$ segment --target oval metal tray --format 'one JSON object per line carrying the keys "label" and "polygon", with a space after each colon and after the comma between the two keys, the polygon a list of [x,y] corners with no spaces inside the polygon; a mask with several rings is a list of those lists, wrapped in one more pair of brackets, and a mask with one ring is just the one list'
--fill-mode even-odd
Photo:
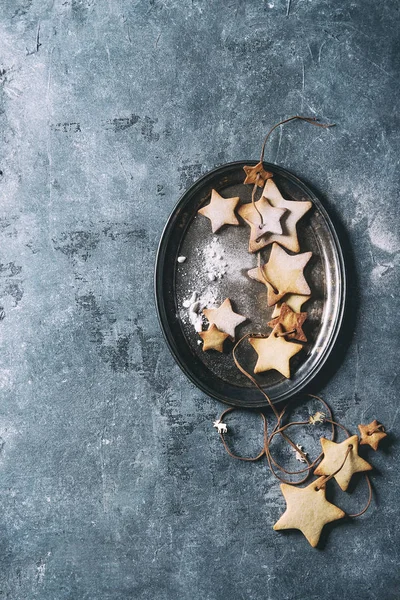
{"label": "oval metal tray", "polygon": [[[197,214],[198,209],[209,201],[211,190],[215,189],[225,197],[239,196],[242,202],[250,202],[252,186],[244,185],[244,165],[255,165],[256,161],[240,161],[226,164],[206,174],[184,193],[168,219],[160,241],[156,262],[155,281],[156,303],[161,327],[173,356],[186,375],[206,394],[231,405],[252,408],[266,406],[267,402],[256,388],[234,365],[232,353],[203,352],[198,335],[189,320],[183,303],[196,291],[213,296],[217,306],[229,296],[236,311],[250,319],[237,328],[237,340],[247,332],[266,333],[271,331],[266,324],[270,320],[273,308],[267,307],[265,286],[248,278],[246,271],[256,265],[256,256],[248,253],[249,228],[244,224],[239,227],[225,227],[216,234],[212,234],[209,220]],[[345,275],[343,257],[336,233],[327,212],[313,192],[295,176],[276,165],[265,163],[265,169],[274,173],[274,180],[285,199],[293,200],[311,200],[314,206],[298,223],[297,228],[301,252],[312,251],[313,256],[306,268],[305,275],[313,294],[302,310],[309,313],[303,327],[308,339],[302,351],[291,360],[292,379],[286,379],[276,371],[269,371],[257,376],[258,381],[274,403],[286,400],[302,390],[316,375],[325,363],[338,335],[343,316],[345,297]],[[207,273],[205,256],[209,254],[211,242],[221,248],[227,271],[218,281],[210,281]],[[252,374],[257,356],[246,340],[239,350],[241,364]],[[260,252],[264,263],[268,258],[271,245]],[[176,258],[181,255],[186,257],[185,262],[179,263]]]}

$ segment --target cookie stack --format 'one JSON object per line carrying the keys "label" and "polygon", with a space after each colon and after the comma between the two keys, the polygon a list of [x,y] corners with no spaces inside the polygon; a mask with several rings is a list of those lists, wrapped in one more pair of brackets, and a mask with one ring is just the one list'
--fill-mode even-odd
{"label": "cookie stack", "polygon": [[[254,202],[254,191],[252,202],[238,206],[240,202],[240,197],[223,198],[216,190],[212,190],[210,202],[197,212],[209,219],[214,233],[226,225],[240,225],[236,212],[250,228],[249,253],[258,253],[268,245],[272,246],[268,261],[248,271],[248,277],[266,286],[268,307],[274,307],[271,320],[267,324],[273,331],[267,336],[249,337],[249,342],[259,356],[253,373],[277,370],[286,378],[290,378],[290,359],[303,349],[301,343],[307,341],[302,326],[307,316],[307,312],[301,312],[302,305],[311,298],[311,291],[304,275],[304,269],[312,257],[312,252],[301,252],[297,232],[297,225],[301,218],[312,208],[311,201],[292,201],[284,199],[272,178],[272,174],[265,171],[260,163],[254,167],[245,167],[246,177],[244,183],[252,183],[255,189],[263,185],[262,197]],[[208,330],[199,334],[203,341],[203,351],[216,350],[222,352],[224,343],[227,338],[234,340],[236,327],[247,318],[234,312],[228,297],[218,309],[204,309],[203,313],[210,325]]]}

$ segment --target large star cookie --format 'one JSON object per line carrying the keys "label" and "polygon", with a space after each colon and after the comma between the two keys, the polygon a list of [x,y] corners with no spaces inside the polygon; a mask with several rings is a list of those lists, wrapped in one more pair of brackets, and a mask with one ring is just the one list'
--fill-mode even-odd
{"label": "large star cookie", "polygon": [[239,222],[235,214],[235,209],[240,199],[239,197],[223,198],[214,188],[211,193],[211,199],[209,204],[198,210],[198,213],[206,217],[211,221],[212,231],[214,233],[218,231],[224,224],[235,225],[239,225]]}
{"label": "large star cookie", "polygon": [[[255,207],[252,202],[243,205],[238,209],[238,213],[250,227],[250,231],[249,252],[253,253],[261,249],[272,242],[271,236],[266,234],[282,234],[282,225],[280,221],[283,215],[287,212],[286,209],[272,207],[266,198],[262,197],[262,198],[255,203]],[[261,222],[260,213],[262,215],[263,225]]]}
{"label": "large star cookie", "polygon": [[[357,435],[353,435],[345,440],[341,443],[336,443],[324,438],[320,439],[324,455],[323,459],[314,472],[314,474],[328,476],[332,474],[340,468],[334,477],[341,489],[345,492],[349,485],[351,478],[354,473],[372,470],[372,466],[358,455],[358,445],[359,441]],[[344,463],[346,453],[349,447],[351,447],[350,451]]]}
{"label": "large star cookie", "polygon": [[299,313],[294,312],[285,302],[283,302],[279,316],[268,322],[268,326],[273,328],[279,324],[282,326],[284,331],[288,332],[286,339],[291,339],[306,342],[308,341],[303,331],[302,326],[307,317],[307,312]]}
{"label": "large star cookie", "polygon": [[326,500],[324,487],[322,487],[324,478],[320,478],[303,488],[283,483],[280,485],[282,493],[286,501],[287,507],[285,512],[275,524],[272,529],[276,530],[297,529],[301,531],[312,547],[316,547],[319,541],[322,530],[324,525],[342,518],[346,515],[341,509]]}
{"label": "large star cookie", "polygon": [[312,297],[309,295],[287,294],[282,300],[278,302],[274,305],[274,309],[272,314],[272,318],[279,316],[280,312],[283,302],[285,302],[293,311],[297,312],[301,312],[302,305],[308,301]]}
{"label": "large star cookie", "polygon": [[382,425],[381,425],[376,419],[367,425],[360,424],[358,427],[361,437],[360,445],[368,445],[372,447],[375,451],[378,449],[379,442],[387,436]]}
{"label": "large star cookie", "polygon": [[217,327],[213,323],[207,331],[199,332],[199,336],[203,339],[203,351],[207,351],[212,349],[223,353],[223,347],[225,340],[230,336],[223,332],[219,331]]}
{"label": "large star cookie", "polygon": [[258,373],[270,370],[276,370],[286,378],[290,378],[290,359],[302,349],[302,345],[291,342],[285,340],[284,336],[278,335],[283,333],[282,327],[277,325],[268,338],[249,338],[250,343],[258,355],[258,359],[254,369],[254,373]]}
{"label": "large star cookie", "polygon": [[277,208],[286,209],[289,211],[283,218],[283,235],[274,235],[268,239],[268,243],[277,242],[289,250],[296,253],[300,251],[300,246],[298,240],[296,227],[298,222],[312,206],[311,201],[291,201],[285,200],[282,196],[273,180],[268,179],[263,190],[263,196],[268,199],[271,205]]}
{"label": "large star cookie", "polygon": [[312,252],[307,252],[291,256],[275,242],[271,251],[270,257],[267,263],[261,267],[257,267],[248,271],[248,276],[265,284],[268,289],[268,306],[272,306],[287,294],[290,293],[304,295],[310,295],[310,289],[304,277],[303,270],[312,256]]}
{"label": "large star cookie", "polygon": [[236,327],[248,319],[246,317],[234,312],[231,305],[231,302],[227,297],[218,309],[204,309],[203,312],[210,324],[214,324],[219,330],[229,335],[232,340],[234,340]]}
{"label": "large star cookie", "polygon": [[257,183],[257,187],[262,187],[267,179],[273,177],[272,173],[264,170],[262,162],[260,162],[254,166],[244,166],[243,168],[246,174],[246,177],[243,184],[253,184]]}

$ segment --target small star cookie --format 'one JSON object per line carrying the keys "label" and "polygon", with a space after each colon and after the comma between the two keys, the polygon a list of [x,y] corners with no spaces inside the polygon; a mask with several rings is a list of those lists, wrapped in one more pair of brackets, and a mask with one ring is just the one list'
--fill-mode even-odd
{"label": "small star cookie", "polygon": [[211,199],[209,204],[198,210],[198,213],[206,217],[211,221],[212,231],[214,233],[218,231],[224,224],[235,225],[240,225],[234,211],[240,199],[239,197],[223,198],[214,188],[211,193]]}
{"label": "small star cookie", "polygon": [[203,339],[203,351],[213,350],[212,349],[222,353],[225,340],[229,337],[229,335],[220,331],[213,323],[207,331],[199,332],[199,336]]}
{"label": "small star cookie", "polygon": [[203,312],[210,324],[214,324],[219,330],[229,335],[233,342],[235,338],[235,330],[237,326],[247,320],[247,318],[233,311],[230,299],[226,298],[218,309],[203,309]]}
{"label": "small star cookie", "polygon": [[274,309],[272,314],[272,318],[278,317],[284,300],[288,306],[295,312],[301,312],[302,305],[308,301],[312,297],[309,295],[287,294],[283,299],[283,300],[278,302],[274,305]]}
{"label": "small star cookie", "polygon": [[268,242],[277,242],[289,250],[296,253],[300,251],[300,246],[298,240],[296,227],[299,220],[311,209],[312,205],[311,201],[289,201],[284,199],[273,180],[268,179],[263,190],[263,196],[268,199],[271,205],[277,208],[286,209],[290,212],[284,217],[283,230],[283,235],[275,235]]}
{"label": "small star cookie", "polygon": [[367,425],[357,425],[361,435],[360,445],[369,445],[376,451],[381,440],[388,436],[387,435],[382,426],[376,419]]}
{"label": "small star cookie", "polygon": [[277,325],[268,338],[249,338],[249,342],[258,354],[258,359],[254,369],[254,373],[259,373],[270,370],[276,370],[287,378],[291,377],[289,361],[292,357],[302,350],[302,345],[286,341],[284,336],[276,335],[283,333],[282,327]]}
{"label": "small star cookie", "polygon": [[314,472],[315,475],[323,475],[327,476],[332,474],[341,467],[348,449],[351,445],[351,449],[343,466],[334,476],[335,479],[343,491],[347,491],[351,478],[354,473],[372,470],[372,466],[358,455],[358,446],[359,440],[357,435],[353,435],[341,443],[336,443],[322,437],[320,440],[324,455],[323,459]]}
{"label": "small star cookie", "polygon": [[284,331],[289,332],[286,339],[292,339],[307,343],[307,339],[303,331],[302,326],[307,317],[307,312],[299,313],[295,312],[283,301],[279,316],[268,322],[268,326],[272,328],[279,324],[282,326]]}
{"label": "small star cookie", "polygon": [[304,277],[303,270],[312,256],[312,252],[307,252],[295,255],[290,255],[276,243],[274,243],[271,252],[270,257],[267,263],[261,267],[262,271],[257,267],[248,271],[248,276],[265,284],[268,289],[268,306],[272,306],[282,299],[286,294],[290,293],[302,295],[310,295],[310,289]]}
{"label": "small star cookie", "polygon": [[244,166],[243,168],[246,174],[246,177],[243,184],[253,184],[257,183],[257,187],[263,187],[265,181],[273,176],[273,174],[269,172],[264,170],[262,162],[260,162],[254,166]]}
{"label": "small star cookie", "polygon": [[303,488],[283,483],[280,485],[282,493],[286,501],[287,507],[285,512],[275,524],[272,528],[276,531],[290,529],[297,529],[301,531],[312,547],[317,547],[323,527],[327,524],[345,517],[345,513],[339,508],[326,500],[324,487],[322,487],[324,478],[320,478]]}
{"label": "small star cookie", "polygon": [[[283,215],[287,212],[286,209],[272,207],[266,198],[262,197],[262,198],[255,203],[255,207],[252,202],[243,205],[238,209],[238,213],[250,227],[251,231],[250,233],[249,252],[253,253],[261,249],[273,241],[270,236],[266,237],[266,234],[282,234],[282,225],[280,221]],[[262,216],[263,224],[261,224],[260,212]]]}

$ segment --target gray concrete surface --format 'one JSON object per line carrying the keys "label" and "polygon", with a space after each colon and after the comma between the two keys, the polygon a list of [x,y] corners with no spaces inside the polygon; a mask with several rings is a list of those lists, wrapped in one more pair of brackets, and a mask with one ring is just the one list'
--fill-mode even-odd
{"label": "gray concrete surface", "polygon": [[[398,2],[299,0],[286,1],[112,0],[3,0],[0,10],[0,182],[1,207],[0,311],[0,600],[146,600],[151,599],[242,600],[399,599],[398,344],[399,231],[398,126],[399,6]],[[372,478],[375,491],[372,509],[360,519],[329,528],[319,551],[311,549],[299,533],[274,533],[271,526],[285,507],[277,485],[264,463],[242,464],[225,455],[211,423],[223,408],[196,390],[175,365],[161,336],[153,300],[152,277],[156,248],[165,221],[181,192],[202,173],[223,162],[258,157],[261,138],[272,123],[297,112],[320,116],[338,123],[328,132],[297,124],[274,136],[265,157],[296,173],[316,189],[341,227],[350,271],[350,317],[336,369],[316,388],[331,404],[338,418],[351,429],[376,417],[392,432],[383,451],[364,453],[376,468]],[[230,422],[243,433],[236,444],[244,452],[256,451],[260,432],[254,417],[237,414]],[[361,481],[345,507],[355,511],[364,501],[367,493]]]}

